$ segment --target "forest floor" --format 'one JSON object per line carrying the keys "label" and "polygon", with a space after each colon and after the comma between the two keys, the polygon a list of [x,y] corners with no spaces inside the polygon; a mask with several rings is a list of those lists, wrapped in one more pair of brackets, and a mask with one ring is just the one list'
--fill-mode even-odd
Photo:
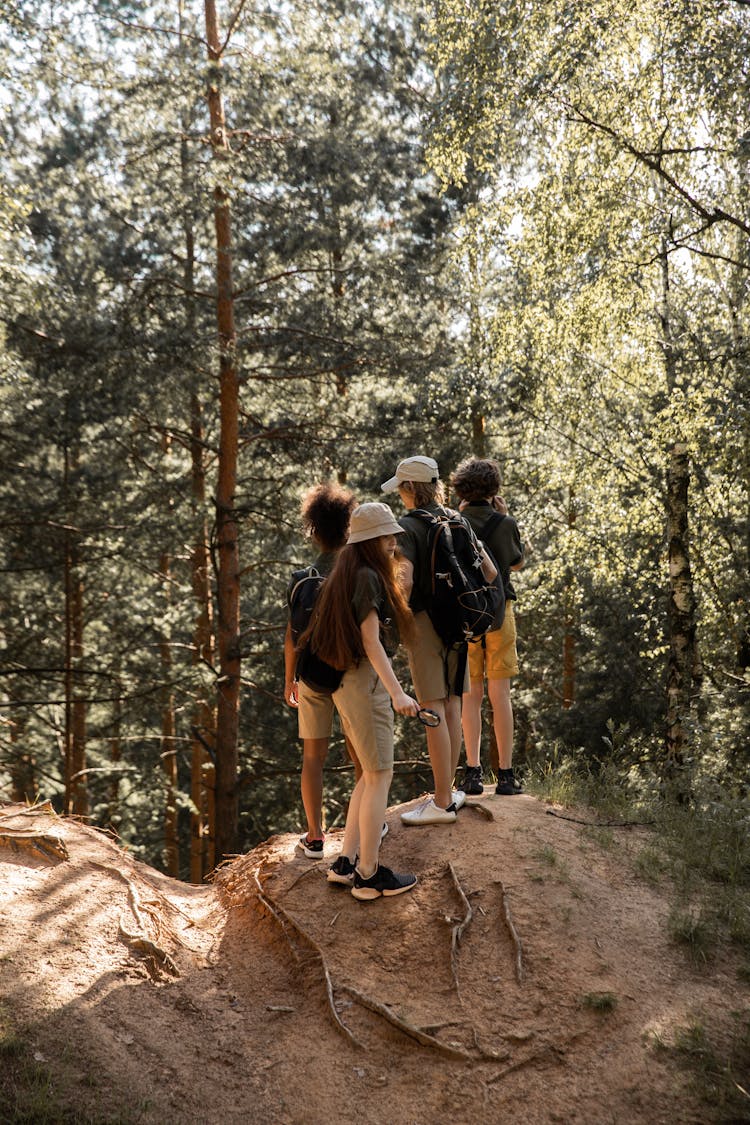
{"label": "forest floor", "polygon": [[668,939],[669,888],[638,877],[636,859],[651,837],[648,826],[593,828],[578,822],[593,814],[555,809],[530,796],[498,798],[492,790],[477,805],[465,807],[452,827],[405,828],[392,807],[382,857],[390,867],[419,873],[413,893],[363,904],[324,878],[342,833],[328,835],[325,861],[312,862],[295,850],[296,836],[278,836],[223,866],[211,884],[197,887],[177,882],[138,862],[107,835],[42,808],[0,807],[0,1016],[50,1077],[48,1094],[76,1117],[13,1116],[5,1085],[0,1120],[281,1125],[433,1125],[437,1123],[680,1123],[750,1120],[707,1104],[677,1048],[691,1029],[721,1045],[735,1034],[738,1011],[750,1012],[750,988],[728,946],[707,964],[696,966]]}

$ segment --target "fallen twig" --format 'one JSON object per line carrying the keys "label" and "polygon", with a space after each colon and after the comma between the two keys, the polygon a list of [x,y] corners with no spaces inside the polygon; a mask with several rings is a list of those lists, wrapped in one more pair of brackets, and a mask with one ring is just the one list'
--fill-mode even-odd
{"label": "fallen twig", "polygon": [[451,1057],[468,1061],[474,1057],[460,1049],[444,1043],[412,1024],[397,1016],[384,1004],[348,985],[340,985],[339,990],[346,993],[373,1012],[379,1015],[405,1034],[424,1045],[437,1050]]}
{"label": "fallen twig", "polygon": [[299,956],[286,932],[286,926],[290,927],[308,946],[314,953],[320,965],[324,977],[329,1008],[337,1026],[348,1039],[357,1046],[363,1046],[342,1020],[336,1008],[332,982],[322,950],[312,937],[276,902],[266,895],[261,884],[257,868],[253,874],[257,889],[257,896],[259,900],[277,920],[295,957],[299,962]]}
{"label": "fallen twig", "polygon": [[507,896],[503,883],[499,881],[497,881],[501,891],[501,899],[503,910],[504,921],[514,944],[516,954],[515,961],[516,978],[518,983],[521,984],[524,978],[524,971],[522,955],[522,943],[513,921]]}
{"label": "fallen twig", "polygon": [[622,827],[653,826],[656,822],[652,820],[648,821],[608,821],[604,822],[594,821],[590,821],[565,815],[549,808],[546,813],[557,818],[576,823],[590,827]]}
{"label": "fallen twig", "polygon": [[491,809],[481,803],[467,802],[464,808],[472,808],[487,820],[494,821],[495,817]]}

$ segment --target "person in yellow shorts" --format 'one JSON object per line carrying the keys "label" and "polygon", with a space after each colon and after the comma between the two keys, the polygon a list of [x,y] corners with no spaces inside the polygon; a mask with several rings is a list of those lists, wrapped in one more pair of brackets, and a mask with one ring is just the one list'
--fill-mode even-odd
{"label": "person in yellow shorts", "polygon": [[499,769],[496,793],[502,797],[522,793],[522,786],[514,774],[512,765],[514,722],[510,688],[512,679],[519,671],[516,643],[517,636],[513,603],[517,598],[509,573],[524,566],[525,553],[517,523],[509,514],[504,500],[498,495],[501,483],[499,467],[495,460],[471,458],[459,464],[451,479],[453,488],[460,501],[461,514],[468,520],[478,538],[487,546],[496,563],[504,584],[506,601],[503,623],[486,634],[481,641],[469,645],[469,666],[470,688],[463,694],[462,725],[466,755],[466,765],[463,779],[458,788],[468,795],[480,795],[483,791],[480,757],[482,725],[481,712],[485,678],[492,710],[499,762]]}

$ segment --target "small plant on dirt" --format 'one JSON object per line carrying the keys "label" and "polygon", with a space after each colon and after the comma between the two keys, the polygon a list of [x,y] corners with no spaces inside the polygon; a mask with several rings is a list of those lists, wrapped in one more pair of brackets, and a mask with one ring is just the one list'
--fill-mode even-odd
{"label": "small plant on dirt", "polygon": [[678,1029],[675,1035],[673,1051],[681,1066],[689,1071],[691,1086],[706,1104],[713,1107],[722,1121],[748,1121],[750,1114],[750,1093],[747,1088],[747,1076],[750,1071],[750,1014],[746,1011],[742,1013],[734,1012],[735,1028],[730,1040],[723,1043],[714,1042],[708,1028],[697,1018],[687,1026]]}
{"label": "small plant on dirt", "polygon": [[717,929],[714,922],[701,907],[673,907],[668,918],[668,931],[673,941],[683,946],[695,963],[705,963],[713,957],[718,939]]}
{"label": "small plant on dirt", "polygon": [[593,992],[585,994],[581,997],[580,1002],[581,1006],[597,1012],[604,1013],[613,1011],[616,1007],[618,1002],[618,998],[613,992]]}

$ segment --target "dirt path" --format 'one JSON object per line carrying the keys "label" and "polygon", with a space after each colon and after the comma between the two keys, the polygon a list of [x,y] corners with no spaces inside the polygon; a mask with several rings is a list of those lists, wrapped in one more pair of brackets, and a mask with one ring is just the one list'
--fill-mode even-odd
{"label": "dirt path", "polygon": [[[81,1110],[144,1123],[289,1125],[494,1122],[683,1125],[711,1120],[668,1051],[658,1049],[695,1018],[718,1030],[728,1020],[727,997],[747,1008],[750,992],[728,954],[699,972],[667,940],[668,891],[637,881],[631,861],[647,838],[648,829],[615,829],[609,838],[555,815],[532,797],[492,797],[462,811],[455,826],[406,830],[392,808],[383,855],[388,865],[420,874],[414,893],[363,905],[324,879],[325,864],[313,863],[294,851],[295,837],[280,835],[222,869],[216,884],[198,889],[169,879],[133,859],[104,835],[44,810],[0,809],[0,994],[16,1025],[26,1027],[37,1052]],[[341,834],[333,834],[326,849],[330,860]],[[21,841],[20,832],[47,840]]]}

